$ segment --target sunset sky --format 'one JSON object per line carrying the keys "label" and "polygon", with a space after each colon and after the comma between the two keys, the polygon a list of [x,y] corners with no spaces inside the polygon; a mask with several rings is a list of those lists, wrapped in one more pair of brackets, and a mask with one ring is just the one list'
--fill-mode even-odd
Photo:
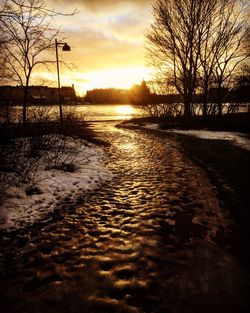
{"label": "sunset sky", "polygon": [[[49,8],[65,13],[76,9],[80,12],[73,16],[61,16],[56,18],[56,25],[60,27],[67,42],[71,46],[72,52],[65,52],[59,51],[60,58],[65,61],[74,63],[74,68],[70,70],[61,68],[61,81],[62,85],[69,85],[74,84],[77,92],[81,95],[90,89],[104,87],[128,88],[133,84],[140,83],[142,79],[148,79],[150,75],[150,71],[145,57],[144,40],[145,29],[150,25],[151,19],[151,10],[152,0],[70,0],[50,0],[46,2]],[[39,69],[33,77],[36,81],[46,79],[53,86],[56,82],[56,72],[49,73],[45,70]]]}

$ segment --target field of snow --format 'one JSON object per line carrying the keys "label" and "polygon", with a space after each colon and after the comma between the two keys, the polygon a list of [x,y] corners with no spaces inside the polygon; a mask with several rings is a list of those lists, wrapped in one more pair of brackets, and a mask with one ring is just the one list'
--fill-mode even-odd
{"label": "field of snow", "polygon": [[29,225],[44,217],[47,213],[55,208],[66,199],[73,202],[81,195],[88,191],[95,189],[100,184],[112,178],[112,173],[105,169],[105,154],[101,148],[82,140],[80,141],[75,140],[70,142],[70,148],[75,149],[74,162],[76,169],[72,172],[62,170],[46,168],[44,164],[40,165],[32,185],[35,186],[37,192],[32,195],[27,195],[27,187],[31,186],[30,182],[24,183],[17,186],[11,186],[7,189],[6,194],[0,206],[0,229],[11,230]]}

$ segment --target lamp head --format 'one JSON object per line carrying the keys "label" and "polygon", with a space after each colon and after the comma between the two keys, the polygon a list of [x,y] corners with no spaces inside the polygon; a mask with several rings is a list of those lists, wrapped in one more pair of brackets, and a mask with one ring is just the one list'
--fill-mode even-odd
{"label": "lamp head", "polygon": [[66,43],[65,43],[62,48],[63,51],[71,51],[71,50],[70,46]]}

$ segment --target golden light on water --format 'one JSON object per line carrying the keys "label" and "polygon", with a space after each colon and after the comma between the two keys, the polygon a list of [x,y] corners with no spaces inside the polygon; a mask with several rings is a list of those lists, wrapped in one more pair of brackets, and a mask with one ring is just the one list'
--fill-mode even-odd
{"label": "golden light on water", "polygon": [[86,105],[78,106],[76,110],[80,114],[84,116],[86,120],[102,120],[100,121],[109,120],[121,120],[128,119],[132,118],[136,116],[140,116],[142,112],[140,108],[127,104],[120,104],[122,105],[114,104],[96,104],[94,105]]}
{"label": "golden light on water", "polygon": [[120,119],[124,119],[129,118],[133,115],[135,114],[135,108],[130,105],[120,105],[122,106],[117,106],[116,108],[116,112]]}

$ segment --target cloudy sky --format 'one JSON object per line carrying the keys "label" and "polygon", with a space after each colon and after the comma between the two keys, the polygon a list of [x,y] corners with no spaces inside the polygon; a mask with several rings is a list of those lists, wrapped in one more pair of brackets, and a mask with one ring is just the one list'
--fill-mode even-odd
{"label": "cloudy sky", "polygon": [[[61,58],[65,61],[74,62],[74,68],[70,71],[66,69],[61,69],[61,79],[62,85],[69,85],[74,84],[76,90],[80,95],[90,89],[102,87],[108,87],[127,88],[136,83],[140,83],[143,78],[148,79],[150,75],[150,70],[145,59],[144,38],[145,29],[148,27],[151,21],[151,10],[152,0],[54,0],[45,1],[50,9],[66,13],[76,9],[80,12],[73,16],[63,16],[57,17],[55,21],[57,26],[60,26],[63,36],[67,37],[67,42],[72,48],[72,52],[59,52]],[[52,82],[56,82],[56,73],[51,72],[49,75],[46,71],[41,70],[35,74],[35,79],[41,79],[45,78]]]}

